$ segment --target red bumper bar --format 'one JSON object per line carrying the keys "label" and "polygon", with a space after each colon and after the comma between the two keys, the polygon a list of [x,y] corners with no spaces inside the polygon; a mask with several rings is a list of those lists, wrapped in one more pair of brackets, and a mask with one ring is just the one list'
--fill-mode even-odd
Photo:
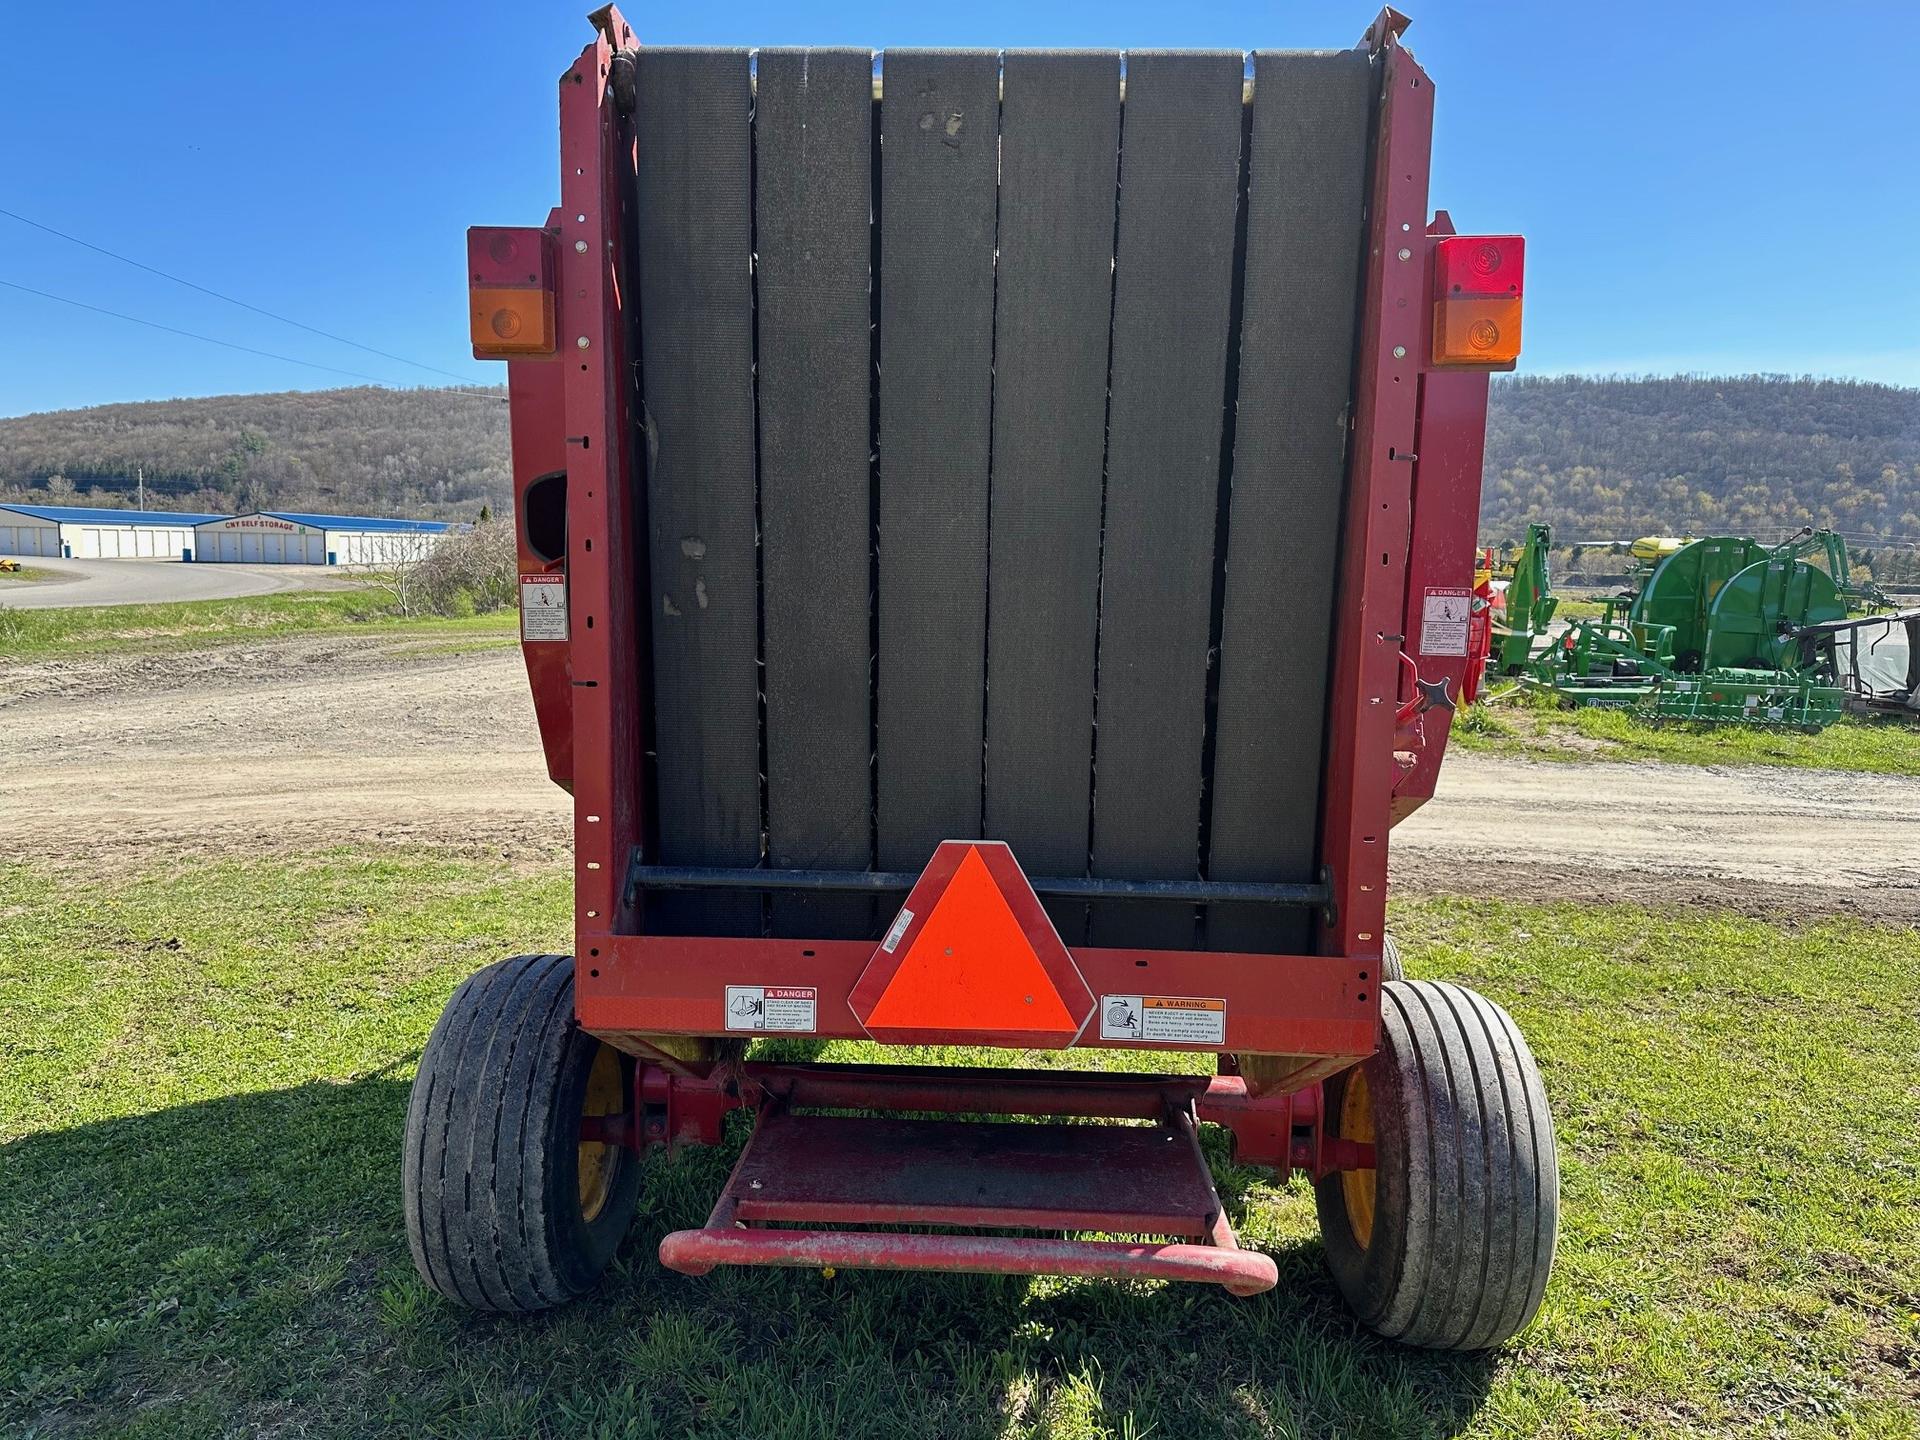
{"label": "red bumper bar", "polygon": [[1217,1283],[1236,1295],[1254,1295],[1277,1284],[1276,1262],[1259,1252],[1201,1244],[1063,1240],[1036,1238],[734,1228],[717,1209],[705,1228],[671,1233],[662,1240],[659,1255],[665,1267],[690,1275],[703,1275],[719,1264],[1141,1279]]}

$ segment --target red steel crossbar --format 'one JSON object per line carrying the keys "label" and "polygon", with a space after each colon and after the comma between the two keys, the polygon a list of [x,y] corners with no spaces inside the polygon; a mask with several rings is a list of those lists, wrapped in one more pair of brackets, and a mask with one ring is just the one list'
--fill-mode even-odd
{"label": "red steel crossbar", "polygon": [[732,1228],[723,1201],[703,1229],[676,1232],[663,1239],[659,1253],[663,1266],[690,1275],[703,1275],[719,1264],[1066,1276],[1080,1278],[1120,1278],[1218,1283],[1237,1295],[1253,1295],[1276,1286],[1276,1262],[1260,1252],[1198,1244],[1057,1240],[1026,1237],[966,1236]]}

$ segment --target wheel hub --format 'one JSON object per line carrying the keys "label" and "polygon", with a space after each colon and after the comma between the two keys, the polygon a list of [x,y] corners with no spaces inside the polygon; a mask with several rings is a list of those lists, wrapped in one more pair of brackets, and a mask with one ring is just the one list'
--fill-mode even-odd
{"label": "wheel hub", "polygon": [[[1363,1251],[1371,1245],[1376,1205],[1376,1169],[1344,1170],[1340,1176],[1347,1214],[1355,1242]],[[1343,1093],[1338,1132],[1342,1138],[1368,1144],[1375,1142],[1375,1129],[1364,1068],[1356,1067],[1349,1077]]]}
{"label": "wheel hub", "polygon": [[[578,1147],[578,1194],[583,1219],[591,1223],[602,1213],[612,1192],[617,1168],[621,1161],[617,1146],[599,1141],[581,1141]],[[619,1053],[603,1043],[597,1052],[583,1096],[582,1118],[620,1114],[626,1105]]]}

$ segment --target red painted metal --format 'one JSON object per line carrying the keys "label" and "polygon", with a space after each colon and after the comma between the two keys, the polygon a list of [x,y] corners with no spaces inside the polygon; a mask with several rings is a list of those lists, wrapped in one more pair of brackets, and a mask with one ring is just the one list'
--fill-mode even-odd
{"label": "red painted metal", "polygon": [[[1240,1250],[1210,1177],[1191,1114],[1174,1110],[1156,1127],[1043,1126],[985,1122],[856,1120],[838,1116],[798,1116],[776,1107],[764,1111],[704,1229],[671,1233],[660,1244],[661,1261],[670,1268],[701,1275],[718,1263],[1070,1275],[1205,1281],[1248,1295],[1274,1286],[1278,1271],[1270,1257]],[[980,1228],[1069,1230],[1176,1236],[1193,1243],[1145,1244],[1133,1242],[746,1228],[772,1224],[925,1224]]]}
{"label": "red painted metal", "polygon": [[[520,576],[557,575],[565,581],[567,569],[565,556],[551,559],[535,553],[529,542],[526,526],[528,489],[549,476],[565,476],[568,460],[565,439],[565,368],[554,361],[519,360],[507,365],[518,568]],[[573,788],[573,693],[571,683],[571,646],[566,642],[522,638],[522,649],[549,774],[556,784],[569,791]]]}
{"label": "red painted metal", "polygon": [[[1474,649],[1471,628],[1466,654],[1427,654],[1421,649],[1424,601],[1429,589],[1473,589],[1489,386],[1488,373],[1474,370],[1430,370],[1419,377],[1419,413],[1413,472],[1413,525],[1407,563],[1407,587],[1401,628],[1407,639],[1407,650],[1425,680],[1446,682],[1452,695],[1465,702]],[[1395,824],[1433,796],[1453,717],[1451,712],[1431,711],[1422,717],[1424,735],[1411,767],[1400,775],[1393,790],[1392,817]],[[1428,228],[1436,247],[1452,236],[1452,219],[1442,210]],[[1488,618],[1483,611],[1477,620],[1484,629]],[[1437,248],[1430,264],[1439,265]]]}
{"label": "red painted metal", "polygon": [[1416,440],[1417,394],[1426,320],[1425,226],[1433,93],[1430,81],[1388,24],[1375,23],[1383,87],[1375,137],[1363,316],[1355,390],[1347,505],[1335,627],[1326,781],[1322,811],[1322,852],[1334,890],[1333,919],[1319,927],[1317,946],[1325,954],[1352,956],[1377,964],[1384,937],[1388,830],[1396,768],[1393,757]]}
{"label": "red painted metal", "polygon": [[1061,1117],[1122,1120],[1160,1119],[1183,1111],[1230,1131],[1238,1161],[1280,1170],[1301,1169],[1316,1177],[1333,1169],[1371,1166],[1371,1148],[1320,1137],[1321,1091],[1318,1083],[1293,1091],[1253,1093],[1241,1077],[1020,1069],[750,1062],[707,1066],[704,1075],[644,1062],[636,1067],[633,1112],[642,1118],[636,1126],[628,1117],[590,1117],[583,1121],[582,1139],[620,1138],[638,1150],[652,1144],[718,1143],[728,1109],[859,1110],[887,1113]]}
{"label": "red painted metal", "polygon": [[1164,1126],[1102,1126],[804,1115],[775,1110],[764,1115],[734,1177],[738,1219],[749,1223],[982,1225],[1205,1237],[1219,1203],[1203,1167],[1195,1168],[1176,1131]]}
{"label": "red painted metal", "polygon": [[[725,1035],[725,986],[811,986],[819,991],[815,1039],[868,1039],[851,1003],[852,991],[872,957],[871,942],[740,938],[601,935],[593,939],[576,975],[576,1011],[584,1029],[617,1041],[622,1034]],[[1377,1044],[1377,959],[1083,948],[1071,951],[1071,958],[1093,994],[1150,994],[1218,997],[1226,1001],[1224,1045],[1168,1045],[1136,1040],[1099,1040],[1093,1026],[1080,1040],[1106,1048],[1221,1050],[1333,1057],[1340,1064],[1371,1054]],[[953,1027],[931,1043],[980,1043],[957,1015]]]}
{"label": "red painted metal", "polygon": [[575,928],[585,990],[607,936],[634,927],[624,914],[620,872],[640,833],[644,638],[634,602],[643,518],[637,512],[633,441],[634,366],[629,352],[627,234],[622,218],[634,171],[631,128],[616,110],[609,81],[614,48],[607,34],[631,36],[617,11],[607,10],[602,31],[561,78],[560,366],[564,374],[568,493],[568,573],[571,631],[575,792]]}
{"label": "red painted metal", "polygon": [[850,1009],[871,1036],[888,1043],[972,1044],[1061,1048],[1077,1040],[1094,1010],[1094,997],[1009,848],[1004,842],[947,841],[939,846],[849,995]]}
{"label": "red painted metal", "polygon": [[1278,1278],[1276,1262],[1263,1253],[1208,1244],[1057,1240],[1007,1236],[971,1236],[735,1228],[725,1208],[716,1208],[705,1228],[671,1233],[662,1240],[658,1256],[666,1268],[698,1277],[723,1264],[830,1269],[862,1269],[951,1273],[1050,1275],[1079,1278],[1207,1282],[1218,1284],[1237,1295],[1254,1295],[1274,1287]]}

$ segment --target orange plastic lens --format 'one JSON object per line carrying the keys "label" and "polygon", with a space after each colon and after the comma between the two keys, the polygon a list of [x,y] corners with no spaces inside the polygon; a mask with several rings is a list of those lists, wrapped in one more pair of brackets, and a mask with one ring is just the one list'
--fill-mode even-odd
{"label": "orange plastic lens", "polygon": [[1432,361],[1436,365],[1500,365],[1513,363],[1520,353],[1522,301],[1517,298],[1476,298],[1454,297],[1434,302]]}
{"label": "orange plastic lens", "polygon": [[472,346],[477,359],[552,354],[555,349],[554,318],[551,294],[543,288],[475,288],[470,290]]}

